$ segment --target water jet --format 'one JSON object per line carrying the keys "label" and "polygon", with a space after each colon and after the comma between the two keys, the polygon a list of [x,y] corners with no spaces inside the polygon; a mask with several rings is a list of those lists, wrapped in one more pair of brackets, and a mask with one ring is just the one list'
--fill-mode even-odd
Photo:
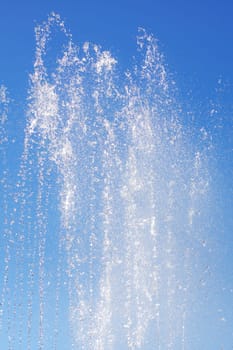
{"label": "water jet", "polygon": [[[206,243],[204,203],[208,197],[210,179],[206,149],[209,144],[208,134],[203,127],[195,144],[190,141],[188,128],[184,123],[174,95],[174,85],[166,70],[163,57],[158,48],[157,40],[143,29],[139,29],[137,44],[140,58],[133,68],[122,74],[110,52],[90,43],[77,46],[58,15],[52,14],[46,22],[36,28],[36,53],[34,71],[30,77],[24,145],[16,184],[9,183],[9,166],[7,162],[7,133],[5,128],[8,102],[7,91],[2,87],[0,91],[1,109],[0,149],[2,166],[1,173],[1,216],[2,226],[0,336],[4,349],[104,350],[125,349],[161,350],[192,349],[196,342],[190,338],[192,315],[200,312],[200,305],[194,301],[199,290],[204,287],[205,277],[209,270],[206,262],[209,252]],[[63,36],[64,42],[55,62],[48,59],[48,48],[55,30]]]}

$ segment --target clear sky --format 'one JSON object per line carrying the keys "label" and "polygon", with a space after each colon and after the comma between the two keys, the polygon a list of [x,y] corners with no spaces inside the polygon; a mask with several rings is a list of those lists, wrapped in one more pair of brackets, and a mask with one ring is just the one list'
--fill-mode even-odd
{"label": "clear sky", "polygon": [[[13,101],[15,116],[8,116],[13,120],[24,110],[29,82],[29,74],[32,73],[35,54],[35,26],[45,20],[52,11],[59,14],[72,34],[74,42],[81,43],[88,41],[99,44],[106,50],[110,50],[124,69],[131,65],[131,61],[136,51],[136,37],[139,26],[154,34],[159,41],[159,46],[169,70],[173,74],[185,110],[195,114],[194,125],[204,126],[210,132],[212,139],[212,157],[209,161],[211,171],[213,171],[212,184],[214,191],[211,195],[211,205],[212,213],[210,225],[213,229],[213,236],[210,240],[216,251],[210,258],[216,277],[212,278],[209,287],[216,291],[217,297],[210,293],[206,297],[207,302],[204,306],[207,319],[202,321],[204,334],[198,334],[204,345],[205,333],[212,329],[218,329],[219,333],[210,342],[208,350],[229,350],[233,348],[233,237],[233,198],[233,86],[233,2],[229,0],[197,0],[193,1],[183,0],[60,0],[8,0],[0,2],[0,83],[6,86]],[[24,119],[11,129],[12,137],[20,142],[23,138]],[[219,310],[219,323],[211,320],[212,312],[208,313],[208,302],[215,311]],[[227,341],[222,340],[223,348],[214,348],[214,342],[221,332]],[[20,146],[15,157],[19,163],[19,156],[21,151]],[[223,310],[218,306],[223,304]]]}
{"label": "clear sky", "polygon": [[161,47],[171,71],[177,75],[178,79],[208,94],[208,90],[213,89],[219,77],[232,81],[233,73],[232,67],[233,55],[233,26],[232,17],[233,5],[231,0],[216,1],[206,0],[187,1],[183,0],[172,1],[168,0],[125,0],[111,1],[101,0],[97,1],[93,0],[82,1],[78,0],[48,0],[34,1],[24,0],[20,1],[11,0],[0,2],[0,33],[1,53],[0,60],[1,74],[0,81],[6,84],[10,90],[17,90],[21,94],[23,89],[27,86],[28,72],[31,72],[35,46],[34,37],[34,25],[46,19],[47,15],[52,11],[59,13],[66,22],[72,33],[75,41],[86,41],[97,42],[106,49],[111,49],[119,58],[121,63],[127,65],[135,51],[135,36],[139,25],[152,33],[159,39]]}

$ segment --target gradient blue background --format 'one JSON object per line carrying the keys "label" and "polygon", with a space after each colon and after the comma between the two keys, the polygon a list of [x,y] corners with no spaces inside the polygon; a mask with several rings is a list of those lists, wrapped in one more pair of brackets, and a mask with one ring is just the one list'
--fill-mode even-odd
{"label": "gradient blue background", "polygon": [[[116,1],[90,0],[45,0],[35,1],[23,0],[19,1],[7,0],[0,3],[0,84],[6,85],[15,105],[13,115],[9,117],[14,120],[19,112],[25,110],[25,98],[27,94],[29,75],[32,71],[35,52],[34,27],[45,20],[51,11],[59,13],[72,33],[75,42],[91,41],[99,44],[105,49],[110,49],[123,68],[130,66],[131,58],[136,53],[136,39],[137,29],[140,25],[157,37],[166,62],[175,79],[186,109],[192,111],[195,116],[195,123],[208,129],[212,135],[213,149],[211,163],[213,193],[211,198],[210,241],[215,250],[210,264],[213,268],[210,286],[215,292],[206,296],[206,319],[202,319],[203,333],[198,335],[201,344],[205,344],[204,338],[211,339],[204,350],[221,350],[214,345],[220,338],[223,345],[222,350],[229,350],[233,348],[233,127],[233,20],[233,2],[229,0],[216,1],[204,0],[189,1],[179,0],[120,0]],[[23,128],[25,124],[24,116],[17,124],[12,132],[18,141],[23,139]],[[212,336],[208,333],[212,328],[219,331]],[[210,111],[216,110],[212,118]],[[216,315],[221,307],[223,312]],[[215,311],[208,312],[208,308]]]}
{"label": "gradient blue background", "polygon": [[35,1],[23,0],[19,1],[13,0],[1,1],[0,10],[0,40],[1,46],[0,65],[1,75],[0,80],[20,95],[27,84],[28,74],[32,69],[32,58],[34,54],[34,25],[45,19],[51,11],[58,12],[66,22],[72,33],[75,41],[90,41],[99,43],[105,48],[111,49],[120,59],[121,63],[127,65],[131,56],[135,51],[135,36],[138,26],[144,27],[155,34],[159,40],[169,66],[173,72],[177,73],[178,78],[193,86],[201,88],[208,95],[208,90],[213,88],[220,76],[232,82],[233,74],[232,64],[233,60],[233,23],[232,19],[233,9],[233,4],[231,0],[215,1],[207,0],[203,1],[165,0],[120,0],[116,1],[96,0],[81,1],[77,0],[47,0]]}

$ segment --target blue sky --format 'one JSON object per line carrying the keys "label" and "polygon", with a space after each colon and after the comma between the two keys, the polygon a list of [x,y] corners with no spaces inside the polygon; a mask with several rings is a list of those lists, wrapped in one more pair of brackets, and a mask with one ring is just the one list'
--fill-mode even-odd
{"label": "blue sky", "polygon": [[[233,74],[233,3],[229,0],[216,1],[206,0],[187,1],[183,0],[120,0],[116,1],[98,0],[42,0],[38,1],[26,0],[7,0],[0,3],[0,83],[6,86],[13,101],[12,113],[9,117],[11,126],[25,108],[27,92],[29,85],[29,74],[32,73],[35,54],[35,39],[34,30],[35,26],[45,20],[52,11],[59,14],[72,34],[74,42],[81,43],[88,41],[99,44],[106,50],[110,50],[121,66],[125,69],[131,65],[132,59],[136,52],[136,37],[138,27],[143,27],[158,38],[161,51],[164,55],[167,66],[176,81],[181,101],[185,105],[184,109],[191,111],[195,116],[194,126],[200,127],[204,126],[210,132],[213,142],[213,152],[209,161],[212,177],[212,184],[214,191],[211,195],[212,220],[209,224],[213,232],[210,243],[215,249],[215,253],[210,256],[210,263],[216,275],[210,282],[207,298],[208,303],[204,305],[206,319],[203,323],[203,334],[199,334],[197,343],[204,344],[205,334],[210,329],[218,329],[217,338],[221,331],[229,343],[222,341],[227,350],[233,347],[233,305],[232,301],[233,279],[232,271],[233,263],[232,253],[233,245],[232,231],[233,227],[232,211],[233,207],[233,128],[233,104],[232,100]],[[12,167],[14,167],[14,159],[18,163],[21,150],[25,120],[24,116],[10,132],[20,145],[12,159]],[[209,327],[213,314],[208,311],[208,306],[216,311],[223,300],[226,322],[216,323]],[[214,350],[214,336],[208,349]],[[211,287],[215,290],[217,296],[210,292]],[[211,110],[216,110],[211,118]]]}
{"label": "blue sky", "polygon": [[32,69],[35,43],[34,42],[34,25],[46,19],[47,15],[52,11],[58,12],[66,22],[72,33],[75,41],[83,42],[87,40],[98,43],[106,49],[111,49],[123,64],[128,65],[131,57],[135,52],[135,36],[140,25],[150,31],[159,39],[161,48],[171,71],[177,75],[177,79],[194,88],[203,90],[204,94],[208,95],[209,90],[214,88],[219,77],[232,81],[233,75],[232,65],[233,57],[233,26],[232,17],[233,5],[230,0],[216,1],[206,0],[188,1],[180,0],[176,1],[166,0],[125,0],[111,1],[101,0],[97,1],[93,0],[83,1],[76,0],[22,1],[9,0],[0,2],[0,33],[1,53],[0,60],[1,74],[0,81],[6,85],[17,94],[21,95],[27,86],[28,74]]}
{"label": "blue sky", "polygon": [[[165,56],[165,61],[177,84],[179,92],[187,109],[196,114],[196,123],[200,125],[210,122],[209,115],[212,108],[218,110],[217,118],[212,118],[210,127],[219,147],[217,151],[219,156],[218,165],[221,170],[221,175],[230,186],[232,177],[231,169],[232,165],[232,104],[233,70],[232,66],[233,58],[233,23],[232,19],[233,3],[229,0],[218,1],[204,0],[189,1],[181,0],[174,1],[170,0],[120,0],[116,1],[96,0],[48,0],[35,1],[23,0],[19,1],[10,0],[0,2],[0,43],[1,47],[0,64],[0,83],[7,87],[11,98],[15,101],[16,107],[14,111],[15,115],[25,108],[25,100],[29,83],[29,75],[33,70],[33,66],[35,54],[35,39],[34,30],[35,26],[45,20],[52,11],[59,13],[72,33],[74,41],[80,43],[87,41],[99,44],[105,49],[109,49],[119,62],[121,67],[126,68],[131,65],[132,57],[136,52],[136,37],[138,27],[143,27],[158,38],[161,51]],[[224,187],[228,197],[233,192]],[[217,129],[215,123],[221,124]],[[24,122],[18,126],[24,127]]]}

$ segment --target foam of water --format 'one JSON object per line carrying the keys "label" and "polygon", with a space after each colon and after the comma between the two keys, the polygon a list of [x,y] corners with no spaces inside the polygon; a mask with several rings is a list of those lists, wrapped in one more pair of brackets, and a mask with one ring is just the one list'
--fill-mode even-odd
{"label": "foam of water", "polygon": [[[58,15],[52,15],[47,22],[36,28],[36,57],[31,81],[24,148],[15,198],[11,215],[4,209],[5,218],[15,214],[15,225],[8,236],[4,235],[5,259],[1,295],[1,337],[10,349],[83,349],[88,350],[135,349],[186,349],[186,325],[190,311],[188,307],[193,296],[193,277],[197,263],[197,255],[200,248],[201,204],[207,194],[208,178],[203,150],[187,142],[186,126],[182,122],[173,91],[173,83],[168,76],[155,38],[140,28],[137,39],[139,62],[130,70],[123,74],[119,71],[116,58],[96,45],[85,43],[81,48],[75,45]],[[63,46],[56,63],[49,61],[47,52],[55,30],[63,37]],[[0,92],[1,104],[6,104],[5,90],[1,88]],[[6,175],[1,175],[3,193],[6,180]],[[1,145],[4,138],[2,130],[3,118],[1,124]],[[3,201],[7,207],[6,193]]]}

